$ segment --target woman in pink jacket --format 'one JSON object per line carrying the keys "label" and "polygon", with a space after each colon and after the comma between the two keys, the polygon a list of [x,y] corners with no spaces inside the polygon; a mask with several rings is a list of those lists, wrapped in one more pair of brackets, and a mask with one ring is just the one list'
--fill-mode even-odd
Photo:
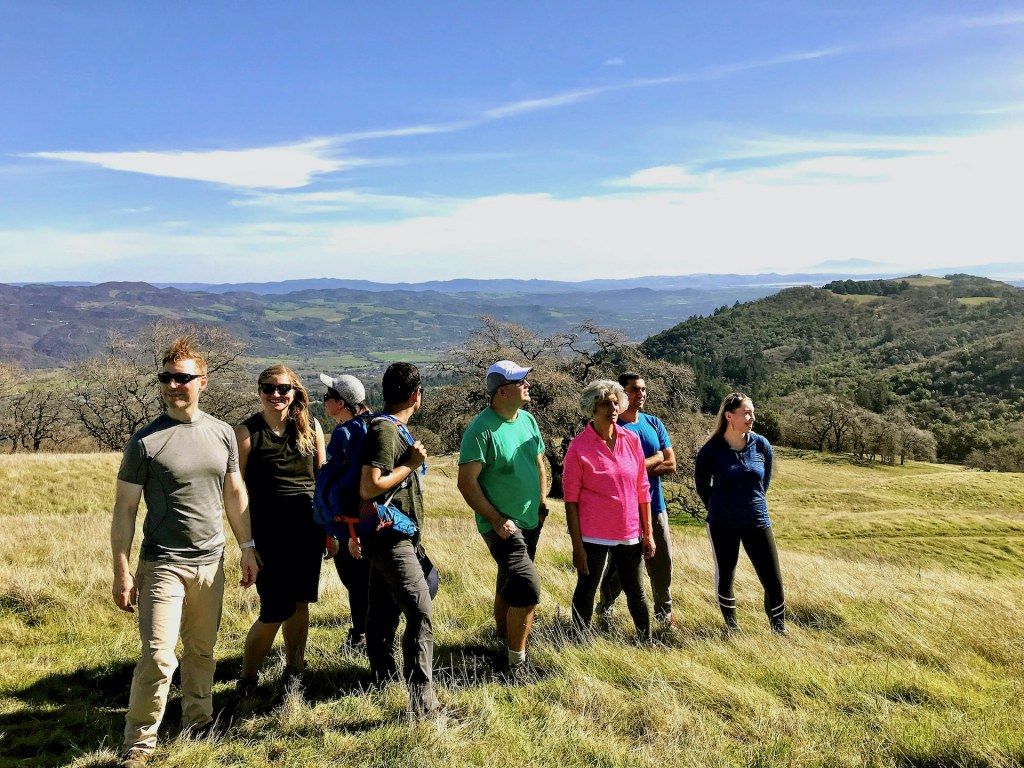
{"label": "woman in pink jacket", "polygon": [[655,546],[652,535],[650,512],[650,492],[643,451],[639,438],[616,424],[617,416],[627,405],[627,396],[619,383],[609,380],[599,380],[588,384],[581,394],[580,410],[592,420],[570,443],[564,463],[563,484],[567,521],[573,548],[573,562],[579,576],[573,598],[573,618],[580,628],[588,627],[592,618],[595,595],[608,558],[612,558],[619,573],[631,616],[641,641],[650,637],[650,617],[640,577],[641,560],[653,557]]}

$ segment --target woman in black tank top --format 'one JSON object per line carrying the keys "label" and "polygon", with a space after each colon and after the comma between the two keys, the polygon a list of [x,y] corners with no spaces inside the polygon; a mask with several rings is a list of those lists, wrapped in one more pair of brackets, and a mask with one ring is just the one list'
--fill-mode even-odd
{"label": "woman in black tank top", "polygon": [[308,394],[292,370],[279,364],[263,371],[257,380],[262,409],[236,427],[241,471],[247,485],[254,541],[261,567],[255,584],[260,598],[260,615],[247,634],[239,689],[245,693],[255,688],[259,667],[270,650],[279,629],[283,627],[286,661],[285,678],[297,677],[303,668],[308,624],[308,602],[316,602],[324,536],[311,517],[315,470],[325,461],[324,437],[320,425],[310,416]]}

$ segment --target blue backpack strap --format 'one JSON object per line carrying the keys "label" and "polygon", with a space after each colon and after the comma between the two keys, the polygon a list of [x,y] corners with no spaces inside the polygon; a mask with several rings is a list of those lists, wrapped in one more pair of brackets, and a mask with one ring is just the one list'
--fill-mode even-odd
{"label": "blue backpack strap", "polygon": [[[385,412],[375,413],[370,422],[380,419],[386,419],[396,426],[396,428],[408,447],[412,447],[415,442],[415,438],[405,425],[392,415]],[[427,474],[427,463],[425,460],[420,467],[420,472],[421,476]]]}

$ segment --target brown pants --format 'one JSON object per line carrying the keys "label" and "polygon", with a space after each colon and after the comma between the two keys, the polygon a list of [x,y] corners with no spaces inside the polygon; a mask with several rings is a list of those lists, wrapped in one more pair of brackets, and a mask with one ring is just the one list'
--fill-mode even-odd
{"label": "brown pants", "polygon": [[178,664],[175,649],[180,634],[183,646],[181,662],[182,720],[185,727],[202,727],[213,720],[212,691],[215,666],[213,653],[220,621],[224,586],[223,560],[207,565],[185,565],[140,560],[136,578],[139,599],[138,610],[142,652],[133,677],[124,735],[124,749],[154,750],[157,742],[157,732],[164,713],[172,675]]}

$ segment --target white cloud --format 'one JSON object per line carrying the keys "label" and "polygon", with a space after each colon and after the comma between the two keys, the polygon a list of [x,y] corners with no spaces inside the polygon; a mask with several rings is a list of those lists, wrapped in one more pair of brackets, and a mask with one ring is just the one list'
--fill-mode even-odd
{"label": "white cloud", "polygon": [[[913,154],[891,157],[825,155],[815,158],[784,159],[771,166],[717,172],[696,188],[622,186],[613,193],[562,199],[549,194],[499,195],[433,206],[428,199],[421,211],[405,210],[399,220],[371,221],[353,215],[326,221],[279,222],[201,229],[73,233],[53,231],[0,231],[0,252],[25,255],[16,272],[14,262],[0,267],[0,280],[95,278],[103,269],[107,278],[161,280],[269,280],[308,275],[352,275],[354,267],[361,276],[390,281],[464,276],[579,279],[647,274],[763,271],[769,264],[793,272],[827,260],[864,259],[885,262],[893,271],[1023,260],[1019,232],[1019,200],[1024,199],[1024,128],[939,140]],[[670,166],[652,175],[652,181],[688,181],[687,168]],[[28,271],[49,264],[47,275]]]}
{"label": "white cloud", "polygon": [[705,186],[707,182],[706,175],[693,173],[684,165],[663,165],[644,169],[635,172],[628,177],[610,181],[609,186],[646,189],[692,189]]}
{"label": "white cloud", "polygon": [[616,57],[607,59],[602,63],[606,66],[620,66],[624,64],[624,59],[622,58]]}
{"label": "white cloud", "polygon": [[403,213],[409,215],[421,215],[440,211],[451,207],[453,201],[443,198],[419,198],[411,196],[387,195],[348,190],[333,190],[335,191],[281,193],[257,192],[230,201],[230,206],[238,208],[265,208],[291,214],[312,214],[353,211],[383,211]]}
{"label": "white cloud", "polygon": [[1017,103],[1011,103],[985,108],[978,109],[968,112],[968,114],[977,115],[1014,115],[1024,113],[1024,101]]}
{"label": "white cloud", "polygon": [[196,180],[246,188],[290,189],[308,185],[314,176],[358,165],[361,161],[353,158],[343,159],[331,156],[332,140],[319,139],[291,145],[231,150],[189,151],[163,151],[91,152],[66,151],[33,153],[26,156],[95,165],[108,169],[170,178]]}

